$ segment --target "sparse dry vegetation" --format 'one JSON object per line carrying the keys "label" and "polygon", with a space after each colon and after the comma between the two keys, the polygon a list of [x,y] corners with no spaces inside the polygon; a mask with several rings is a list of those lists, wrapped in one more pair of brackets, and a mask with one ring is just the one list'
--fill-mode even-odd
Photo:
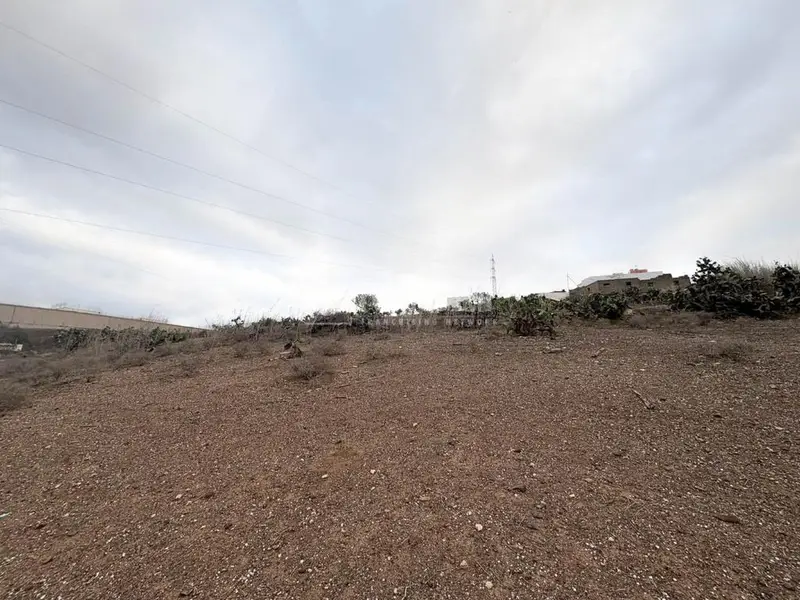
{"label": "sparse dry vegetation", "polygon": [[723,341],[721,342],[710,342],[703,345],[700,351],[701,355],[710,360],[718,360],[723,359],[735,362],[743,362],[751,358],[754,353],[754,347],[750,343],[739,341]]}
{"label": "sparse dry vegetation", "polygon": [[27,401],[27,393],[25,389],[22,385],[5,383],[0,382],[0,417],[17,409],[24,407]]}
{"label": "sparse dry vegetation", "polygon": [[[64,591],[95,597],[230,597],[233,584],[271,597],[289,588],[296,597],[398,596],[463,598],[476,587],[539,597],[619,598],[645,573],[671,597],[756,597],[763,589],[780,599],[800,566],[800,541],[793,525],[800,515],[790,499],[799,495],[794,425],[800,417],[795,397],[800,330],[797,321],[740,320],[692,330],[666,324],[668,335],[618,326],[561,328],[557,353],[548,352],[549,340],[455,332],[397,334],[389,344],[366,336],[306,339],[303,357],[280,359],[283,344],[268,341],[269,353],[259,355],[255,340],[203,348],[181,341],[168,353],[146,352],[147,368],[115,369],[119,356],[108,348],[0,360],[4,389],[19,377],[22,395],[3,395],[0,424],[4,455],[4,547],[19,562],[2,581],[12,592],[40,590],[42,581],[59,581]],[[173,559],[163,562],[164,579],[153,580],[152,561],[126,560],[141,548]],[[75,553],[94,544],[101,527],[107,554]],[[434,578],[435,590],[425,582],[431,563],[451,565]],[[322,347],[343,343],[347,355],[324,356]],[[230,564],[230,581],[216,577],[218,564]],[[253,351],[244,363],[235,356],[238,343]],[[84,576],[113,567],[115,579]],[[680,552],[655,552],[679,541]],[[103,369],[100,385],[85,384]],[[29,390],[23,380],[44,382]],[[60,552],[49,551],[55,538]]]}
{"label": "sparse dry vegetation", "polygon": [[401,347],[392,347],[381,344],[371,344],[367,346],[364,357],[364,362],[385,362],[404,357],[405,353]]}
{"label": "sparse dry vegetation", "polygon": [[339,340],[328,340],[315,344],[315,350],[320,354],[324,356],[339,356],[346,353],[346,347],[343,341]]}
{"label": "sparse dry vegetation", "polygon": [[196,355],[184,355],[179,357],[175,364],[175,373],[181,377],[193,377],[200,371],[201,363],[201,359]]}
{"label": "sparse dry vegetation", "polygon": [[[476,592],[506,596],[613,598],[635,596],[643,579],[660,597],[787,597],[796,590],[800,563],[799,508],[797,440],[800,330],[797,319],[797,275],[789,265],[770,270],[770,288],[751,277],[703,261],[690,291],[639,297],[590,298],[564,304],[527,297],[492,307],[503,326],[456,332],[342,335],[331,328],[303,330],[296,320],[238,323],[183,340],[163,332],[113,334],[63,333],[57,351],[0,357],[0,437],[3,441],[3,549],[16,562],[3,581],[11,597],[52,594],[56,580],[65,597],[231,597],[236,589],[244,595],[309,597],[471,597]],[[374,296],[359,294],[357,333],[375,332],[367,319],[379,308]],[[471,328],[492,315],[477,311],[462,320]],[[95,544],[102,531],[104,553],[84,553]],[[745,314],[782,320],[725,319]],[[558,347],[536,335],[554,335],[558,326]],[[153,578],[153,560],[163,573]]]}
{"label": "sparse dry vegetation", "polygon": [[295,381],[310,382],[326,376],[332,376],[333,370],[326,360],[322,356],[314,355],[310,355],[290,360],[290,366],[289,379]]}

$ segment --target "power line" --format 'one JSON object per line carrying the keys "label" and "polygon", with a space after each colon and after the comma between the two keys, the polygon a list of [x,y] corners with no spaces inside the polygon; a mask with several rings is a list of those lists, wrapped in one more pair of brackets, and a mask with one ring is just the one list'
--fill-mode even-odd
{"label": "power line", "polygon": [[[0,207],[0,211],[63,222],[90,227],[172,241],[220,249],[236,251],[292,260],[301,260],[300,257],[249,248],[240,247],[186,238],[102,224],[63,217],[4,207]],[[384,267],[369,265],[354,265],[314,259],[307,259],[310,261],[339,267],[366,270],[379,270],[400,273]]]}
{"label": "power line", "polygon": [[[125,89],[144,98],[150,102],[172,111],[195,123],[205,127],[269,159],[273,160],[328,186],[346,193],[343,189],[314,175],[266,153],[258,148],[162,100],[144,92],[129,84],[19,29],[0,20],[0,26],[54,53],[83,67]],[[400,240],[410,241],[416,244],[418,241],[396,235],[392,232],[379,230],[328,212],[317,209],[234,181],[186,164],[128,144],[101,134],[95,134],[102,138],[167,161],[247,189],[276,198],[335,219]],[[21,107],[6,101],[6,104],[44,117],[93,135],[93,132]],[[444,264],[443,261],[428,258],[429,261]]]}
{"label": "power line", "polygon": [[207,128],[240,145],[288,168],[306,176],[322,184],[343,192],[345,191],[338,186],[283,160],[273,156],[250,144],[174,106],[140,90],[125,82],[27,33],[0,20],[0,26],[30,41],[43,47],[56,54],[81,66],[135,94],[140,96],[153,103],[170,110],[195,123]]}
{"label": "power line", "polygon": [[[318,209],[273,193],[230,179],[226,177],[177,160],[89,129],[60,119],[33,109],[15,103],[0,97],[0,103],[16,109],[96,137],[169,163],[177,165],[190,170],[258,194],[296,206],[303,209],[307,210],[366,229],[373,229],[360,223],[332,213]],[[377,230],[381,234],[385,233]]]}
{"label": "power line", "polygon": [[[0,26],[66,59],[75,63],[125,89],[144,98],[150,102],[172,111],[195,123],[205,127],[267,158],[340,191],[347,192],[338,186],[266,153],[258,148],[212,125],[101,70],[1,20]],[[21,106],[11,102],[0,99],[5,104],[41,117],[118,144],[128,148],[183,167],[260,194],[268,196],[349,224],[400,240],[411,241],[417,245],[417,241],[399,236],[389,231],[379,230],[335,214],[315,208],[204,170],[116,139]],[[272,222],[297,229],[347,242],[353,241],[296,227],[272,220]],[[259,219],[271,220],[263,216],[246,213],[220,205],[215,206]],[[194,201],[203,201],[163,190],[156,190]],[[428,262],[447,264],[442,261],[428,257]],[[40,157],[53,162],[60,162],[53,159]],[[90,173],[85,167],[75,167]],[[146,185],[128,181],[134,185]],[[95,173],[104,176],[109,176],[102,173]]]}
{"label": "power line", "polygon": [[[62,241],[61,243],[55,242],[51,239],[47,239],[47,244],[63,250],[75,252],[75,251],[90,254],[102,260],[122,265],[129,269],[136,270],[157,277],[166,281],[171,280],[166,276],[161,274],[113,257],[86,249],[77,247],[73,244],[67,244]],[[61,267],[55,265],[51,265],[44,270],[51,271]],[[6,221],[0,219],[0,224],[7,225]]]}
{"label": "power line", "polygon": [[92,169],[8,145],[0,143],[0,147],[38,159],[68,167],[87,173],[100,176],[150,190],[231,212],[245,216],[266,221],[307,233],[331,238],[344,242],[352,243],[352,240],[333,235],[304,228],[270,218],[265,216],[252,213],[176,192],[155,186]]}

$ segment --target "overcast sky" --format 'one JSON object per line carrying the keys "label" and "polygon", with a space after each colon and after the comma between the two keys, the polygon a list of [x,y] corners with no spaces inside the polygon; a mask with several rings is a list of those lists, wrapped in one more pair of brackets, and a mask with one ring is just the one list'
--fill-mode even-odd
{"label": "overcast sky", "polygon": [[[64,302],[132,317],[158,313],[177,323],[201,324],[242,314],[302,315],[315,309],[346,307],[357,292],[375,292],[384,308],[444,305],[446,297],[490,290],[490,255],[496,256],[500,295],[561,290],[568,280],[637,267],[691,274],[696,258],[800,259],[800,3],[795,0],[606,0],[228,0],[2,0],[0,22],[53,48],[0,26],[0,301],[47,306]],[[215,178],[24,111],[8,102],[220,176]],[[171,195],[31,156],[21,150],[175,193]],[[63,55],[119,80],[121,85]]]}

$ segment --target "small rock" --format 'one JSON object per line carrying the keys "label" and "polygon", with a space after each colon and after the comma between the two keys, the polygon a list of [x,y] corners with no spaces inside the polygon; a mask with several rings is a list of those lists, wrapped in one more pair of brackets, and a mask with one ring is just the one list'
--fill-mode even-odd
{"label": "small rock", "polygon": [[370,474],[374,475],[376,472],[376,470],[375,469],[371,469],[370,472]]}
{"label": "small rock", "polygon": [[176,495],[175,500],[181,500],[183,496],[184,495],[180,493]]}
{"label": "small rock", "polygon": [[791,591],[795,591],[797,588],[796,582],[792,581],[786,581],[782,584],[784,588]]}
{"label": "small rock", "polygon": [[483,525],[479,523],[476,523],[475,525],[475,529],[480,532],[481,531],[483,530]]}
{"label": "small rock", "polygon": [[525,493],[527,490],[527,486],[524,484],[518,484],[511,487],[510,491],[518,493]]}
{"label": "small rock", "polygon": [[542,520],[544,519],[544,514],[540,512],[534,512],[530,515],[533,519]]}
{"label": "small rock", "polygon": [[321,476],[322,479],[326,479],[329,478],[329,474],[326,473]]}
{"label": "small rock", "polygon": [[493,588],[493,584],[492,582],[487,580],[486,582],[485,580],[485,584],[484,584],[487,589],[491,589]]}
{"label": "small rock", "polygon": [[729,514],[717,514],[719,515],[714,515],[717,519],[723,522],[733,524],[741,524],[742,522],[740,518],[735,515]]}
{"label": "small rock", "polygon": [[495,356],[502,356],[502,353],[500,352],[495,352]]}
{"label": "small rock", "polygon": [[468,566],[468,562],[466,560],[462,560],[460,563],[460,567],[464,568]]}
{"label": "small rock", "polygon": [[412,425],[412,427],[417,427],[418,425],[417,421],[416,423],[415,421]]}
{"label": "small rock", "polygon": [[427,502],[431,500],[430,496],[424,495],[419,497],[419,501],[423,502]]}

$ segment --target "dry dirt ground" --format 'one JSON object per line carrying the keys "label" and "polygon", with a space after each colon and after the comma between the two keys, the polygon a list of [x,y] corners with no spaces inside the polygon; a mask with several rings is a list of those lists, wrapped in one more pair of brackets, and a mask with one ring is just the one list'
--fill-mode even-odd
{"label": "dry dirt ground", "polygon": [[[689,331],[654,331],[623,328],[570,327],[556,340],[510,338],[468,333],[419,333],[347,338],[338,355],[324,357],[333,372],[307,382],[288,379],[295,361],[275,359],[278,352],[243,357],[232,348],[219,348],[190,358],[173,356],[35,393],[29,405],[0,417],[0,598],[125,599],[194,598],[366,599],[479,598],[796,598],[800,587],[800,321],[716,324]],[[197,373],[185,361],[199,361]]]}

